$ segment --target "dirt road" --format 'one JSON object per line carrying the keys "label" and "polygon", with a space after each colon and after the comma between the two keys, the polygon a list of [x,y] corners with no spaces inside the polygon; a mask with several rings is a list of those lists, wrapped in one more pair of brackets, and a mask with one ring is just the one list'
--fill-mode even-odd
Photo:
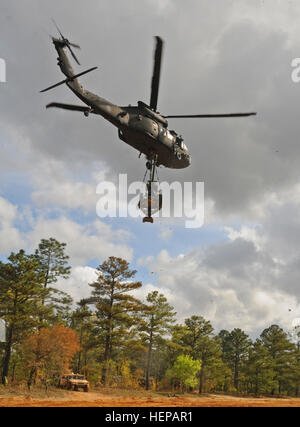
{"label": "dirt road", "polygon": [[183,397],[179,396],[175,397],[159,396],[142,398],[138,397],[111,396],[104,394],[92,392],[92,393],[71,392],[64,397],[53,397],[41,399],[26,397],[0,397],[0,407],[300,407],[300,399],[282,399],[260,398],[242,398],[227,396],[212,395],[201,397]]}

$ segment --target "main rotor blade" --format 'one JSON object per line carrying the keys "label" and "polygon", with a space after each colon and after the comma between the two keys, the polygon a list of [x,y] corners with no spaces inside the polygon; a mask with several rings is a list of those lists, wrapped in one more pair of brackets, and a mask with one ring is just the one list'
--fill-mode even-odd
{"label": "main rotor blade", "polygon": [[66,45],[74,59],[78,65],[81,65],[78,59],[73,51],[71,47],[71,44],[68,42]]}
{"label": "main rotor blade", "polygon": [[152,81],[151,90],[151,95],[150,106],[155,112],[157,109],[158,96],[160,80],[161,67],[161,63],[163,47],[163,41],[160,37],[156,36],[156,47],[154,59],[154,65]]}
{"label": "main rotor blade", "polygon": [[57,30],[64,41],[66,40],[59,28],[57,24],[53,18],[52,17],[52,22],[53,22]]}
{"label": "main rotor blade", "polygon": [[166,118],[222,118],[239,117],[243,117],[254,116],[258,114],[256,112],[252,112],[250,113],[243,113],[223,114],[216,114],[196,115],[175,115],[163,116]]}
{"label": "main rotor blade", "polygon": [[92,110],[89,107],[85,106],[78,106],[70,104],[66,104],[53,102],[53,103],[48,104],[46,107],[47,109],[50,108],[58,108],[72,111],[89,112]]}
{"label": "main rotor blade", "polygon": [[92,71],[93,71],[99,67],[94,67],[90,69],[80,73],[71,77],[61,81],[56,84],[53,85],[47,88],[40,91],[42,93],[59,86],[65,83],[71,82],[75,80],[75,79]]}

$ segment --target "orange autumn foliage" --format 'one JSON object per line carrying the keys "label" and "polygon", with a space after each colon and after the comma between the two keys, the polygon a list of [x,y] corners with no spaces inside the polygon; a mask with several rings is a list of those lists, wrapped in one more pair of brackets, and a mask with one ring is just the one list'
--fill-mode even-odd
{"label": "orange autumn foliage", "polygon": [[59,325],[50,328],[44,328],[29,336],[23,345],[23,354],[27,367],[30,369],[34,368],[39,371],[43,371],[43,376],[49,377],[55,375],[59,375],[64,371],[68,369],[71,361],[74,356],[80,349],[77,333],[72,329]]}

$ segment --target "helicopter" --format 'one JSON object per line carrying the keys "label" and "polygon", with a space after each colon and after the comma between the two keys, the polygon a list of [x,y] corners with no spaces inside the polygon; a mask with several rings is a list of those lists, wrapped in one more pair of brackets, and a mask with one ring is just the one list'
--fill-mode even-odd
{"label": "helicopter", "polygon": [[[164,43],[161,37],[155,36],[156,43],[151,88],[150,104],[138,100],[137,106],[118,106],[99,96],[83,88],[78,78],[98,68],[94,67],[80,73],[76,74],[67,54],[67,49],[77,64],[80,65],[79,61],[72,48],[79,49],[79,45],[70,42],[62,33],[55,22],[53,21],[60,35],[60,38],[52,37],[52,41],[58,54],[58,65],[66,78],[40,92],[46,92],[61,85],[66,84],[85,105],[76,105],[53,102],[48,104],[46,108],[58,108],[71,111],[81,112],[87,117],[91,114],[99,115],[118,128],[118,138],[139,151],[140,155],[144,154],[147,160],[146,169],[149,173],[148,185],[155,181],[157,167],[161,166],[174,169],[182,169],[191,166],[191,155],[182,137],[174,130],[169,129],[168,119],[245,117],[256,115],[255,113],[213,114],[181,115],[162,115],[157,110],[161,71],[162,58]],[[152,222],[151,214],[144,222]],[[151,192],[148,198],[151,202]],[[151,205],[148,212],[151,213]]]}

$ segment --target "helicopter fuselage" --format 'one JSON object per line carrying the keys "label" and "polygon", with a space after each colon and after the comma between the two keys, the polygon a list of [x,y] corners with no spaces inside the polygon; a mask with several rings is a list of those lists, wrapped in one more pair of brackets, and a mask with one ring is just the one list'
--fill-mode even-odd
{"label": "helicopter fuselage", "polygon": [[174,131],[168,128],[168,121],[158,113],[151,110],[151,108],[143,102],[139,101],[137,106],[131,106],[121,107],[114,104],[83,88],[78,79],[72,78],[75,74],[72,66],[66,53],[66,49],[64,44],[61,40],[53,38],[53,42],[58,53],[58,64],[66,77],[72,79],[66,85],[88,106],[84,112],[87,117],[90,113],[100,115],[118,128],[118,132],[119,138],[146,156],[148,160],[156,159],[157,166],[162,165],[169,168],[178,169],[182,169],[188,167],[191,163],[191,158],[187,148],[184,143],[182,138]]}
{"label": "helicopter fuselage", "polygon": [[191,163],[191,158],[182,138],[178,136],[176,132],[169,129],[167,120],[157,113],[151,112],[150,108],[142,102],[138,102],[138,107],[122,107],[125,113],[123,118],[127,122],[119,127],[119,138],[143,154],[149,159],[157,157],[157,165],[162,165],[169,168],[178,169],[182,169],[188,167]]}

